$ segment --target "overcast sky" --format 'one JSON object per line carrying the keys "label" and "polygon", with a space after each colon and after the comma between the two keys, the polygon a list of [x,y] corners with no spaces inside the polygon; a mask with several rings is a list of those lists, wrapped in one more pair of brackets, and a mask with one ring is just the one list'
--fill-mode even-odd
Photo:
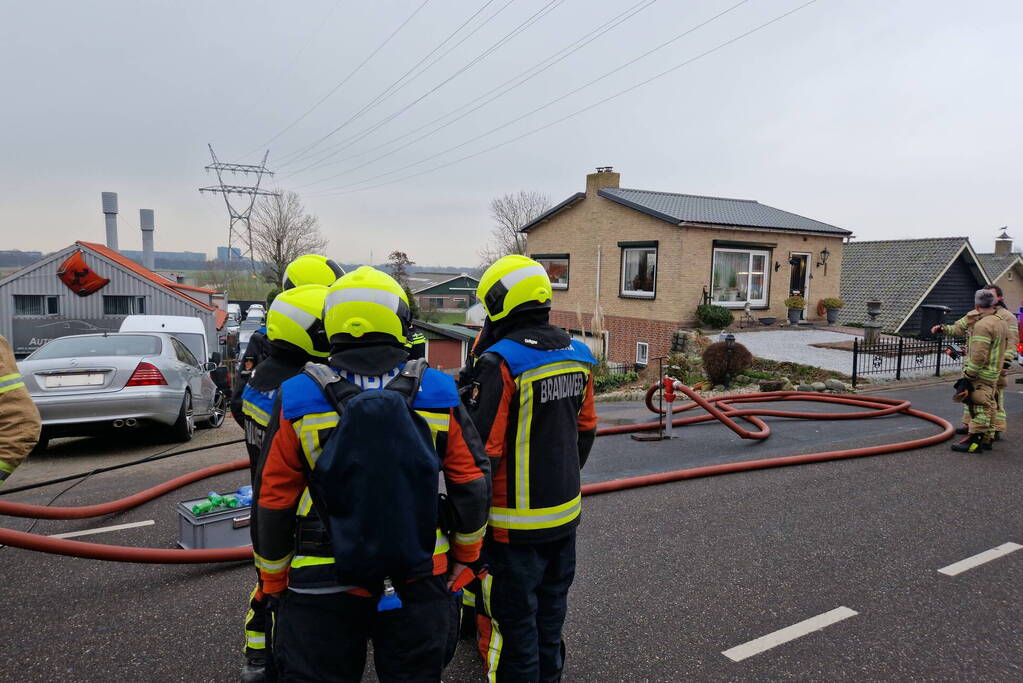
{"label": "overcast sky", "polygon": [[[583,188],[585,174],[597,166],[614,165],[626,187],[753,199],[852,230],[859,239],[968,235],[978,250],[988,252],[1001,225],[1023,244],[1023,193],[1019,188],[1023,111],[1023,4],[1017,0],[820,0],[705,56],[698,56],[800,6],[806,0],[750,0],[645,58],[532,114],[528,114],[734,6],[740,0],[427,0],[344,0],[177,2],[161,1],[26,2],[2,1],[0,14],[0,247],[52,251],[77,239],[103,241],[100,191],[120,193],[120,247],[139,249],[138,208],[155,209],[157,249],[212,252],[227,239],[227,212],[220,197],[196,191],[216,180],[204,173],[210,141],[222,161],[256,161],[268,146],[277,186],[298,191],[320,219],[333,258],[355,263],[399,248],[424,265],[472,265],[489,229],[487,205],[492,197],[521,189],[545,192],[556,202]],[[637,13],[519,87],[422,140],[414,140],[469,109],[464,106],[591,34],[635,5]],[[597,107],[520,138],[696,56],[697,60]],[[360,70],[351,72],[415,12],[411,19]],[[335,93],[294,123],[347,77]],[[339,132],[298,155],[339,126]]]}

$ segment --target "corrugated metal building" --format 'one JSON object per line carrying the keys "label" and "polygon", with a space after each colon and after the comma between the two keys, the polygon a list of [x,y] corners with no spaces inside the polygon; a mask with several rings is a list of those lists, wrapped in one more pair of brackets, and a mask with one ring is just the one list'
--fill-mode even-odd
{"label": "corrugated metal building", "polygon": [[[117,331],[125,315],[138,314],[198,317],[206,326],[209,348],[218,349],[218,330],[227,316],[212,305],[213,291],[176,284],[143,267],[104,245],[79,241],[30,265],[0,281],[0,334],[9,340],[19,358],[26,355],[50,339],[68,335],[104,331]],[[110,281],[86,296],[80,296],[57,275],[61,265],[79,251],[85,264],[96,276]]]}

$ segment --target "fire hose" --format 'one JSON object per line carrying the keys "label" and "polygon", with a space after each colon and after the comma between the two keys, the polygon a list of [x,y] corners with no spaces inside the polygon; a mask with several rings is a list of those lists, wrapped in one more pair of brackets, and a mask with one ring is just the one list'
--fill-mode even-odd
{"label": "fire hose", "polygon": [[[763,417],[822,420],[843,420],[873,418],[901,414],[928,421],[943,429],[939,434],[890,444],[704,466],[587,484],[581,488],[585,496],[715,475],[907,451],[943,442],[954,436],[953,426],[941,417],[911,408],[910,401],[866,396],[824,395],[813,392],[783,391],[725,395],[707,399],[680,383],[672,381],[651,385],[646,394],[646,406],[664,420],[602,428],[597,431],[597,437],[660,430],[718,420],[743,439],[764,440],[772,432]],[[228,562],[252,559],[251,547],[197,550],[128,547],[59,539],[0,527],[0,544],[55,554],[103,560],[154,564]],[[175,478],[122,499],[81,507],[52,507],[0,501],[0,515],[45,519],[82,519],[126,511],[186,485],[217,475],[247,468],[248,460],[244,459],[207,467]],[[787,401],[815,402],[863,408],[853,412],[822,412],[768,409],[763,407],[739,408],[736,404],[785,402]],[[654,406],[653,397],[662,386],[668,399],[675,390],[692,400],[677,406],[669,399],[667,410]],[[702,407],[704,413],[678,418],[674,416]],[[743,427],[736,420],[743,420],[754,429]]]}

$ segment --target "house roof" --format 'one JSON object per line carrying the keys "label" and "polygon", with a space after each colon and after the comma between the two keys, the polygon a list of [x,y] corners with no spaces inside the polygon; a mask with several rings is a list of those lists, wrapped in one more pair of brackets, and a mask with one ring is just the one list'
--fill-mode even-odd
{"label": "house roof", "polygon": [[471,342],[476,338],[477,330],[458,325],[439,323],[430,323],[418,320],[414,320],[412,326],[435,333],[442,336],[459,340]]}
{"label": "house roof", "polygon": [[949,237],[945,238],[851,242],[844,246],[841,279],[841,297],[845,303],[840,316],[843,321],[862,322],[867,320],[866,301],[877,299],[883,303],[878,320],[884,330],[899,330],[958,257],[965,252],[968,261],[972,262],[980,281],[988,277],[966,237]]}
{"label": "house roof", "polygon": [[75,244],[90,250],[116,263],[155,285],[159,286],[201,308],[208,311],[215,311],[214,307],[198,300],[180,290],[191,286],[184,286],[174,283],[142,266],[134,261],[102,244],[80,241]]}
{"label": "house roof", "polygon": [[419,293],[423,291],[451,281],[465,277],[470,279],[478,283],[478,279],[464,273],[449,273],[414,272],[407,275],[408,283],[414,294]]}
{"label": "house roof", "polygon": [[[688,223],[748,227],[784,231],[821,233],[842,236],[852,235],[850,231],[750,200],[621,188],[605,188],[598,191],[599,196],[659,219],[676,225]],[[577,193],[522,227],[521,232],[526,232],[556,213],[584,197],[585,193]]]}
{"label": "house roof", "polygon": [[990,282],[994,283],[1013,266],[1016,265],[1023,267],[1023,258],[1017,253],[1003,254],[986,253],[977,255],[984,269],[991,279]]}

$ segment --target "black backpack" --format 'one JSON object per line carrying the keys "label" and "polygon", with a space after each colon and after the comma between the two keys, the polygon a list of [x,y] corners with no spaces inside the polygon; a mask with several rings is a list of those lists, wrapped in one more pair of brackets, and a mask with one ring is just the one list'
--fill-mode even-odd
{"label": "black backpack", "polygon": [[423,360],[407,362],[401,373],[380,390],[365,391],[322,365],[309,363],[304,372],[316,381],[341,418],[329,436],[308,478],[313,505],[326,527],[332,546],[337,577],[343,585],[357,585],[378,592],[388,578],[395,586],[406,580],[432,575],[437,526],[440,461],[427,422],[411,409],[427,365]]}

